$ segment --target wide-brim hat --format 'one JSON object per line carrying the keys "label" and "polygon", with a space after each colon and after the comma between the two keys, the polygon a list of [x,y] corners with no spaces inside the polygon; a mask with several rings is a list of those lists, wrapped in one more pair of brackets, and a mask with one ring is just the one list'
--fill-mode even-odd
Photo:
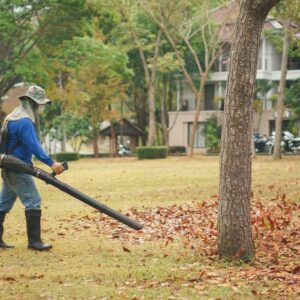
{"label": "wide-brim hat", "polygon": [[38,86],[29,86],[25,94],[19,97],[20,100],[23,100],[27,98],[27,97],[31,99],[40,105],[44,105],[51,102],[51,100],[46,97],[45,90],[42,88]]}

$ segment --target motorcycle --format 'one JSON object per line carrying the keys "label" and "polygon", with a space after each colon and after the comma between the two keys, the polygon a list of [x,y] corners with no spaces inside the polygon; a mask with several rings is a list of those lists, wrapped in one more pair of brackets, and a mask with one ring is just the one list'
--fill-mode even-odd
{"label": "motorcycle", "polygon": [[254,134],[254,138],[255,152],[258,153],[269,153],[269,138],[264,135],[256,134]]}
{"label": "motorcycle", "polygon": [[[284,131],[282,132],[281,151],[283,153],[294,153],[299,149],[300,151],[300,137],[296,137],[291,133],[288,131]],[[271,154],[274,152],[275,134],[275,132],[274,131],[266,144],[266,151]]]}
{"label": "motorcycle", "polygon": [[124,145],[120,144],[119,146],[118,153],[120,156],[130,156],[132,153],[130,149]]}

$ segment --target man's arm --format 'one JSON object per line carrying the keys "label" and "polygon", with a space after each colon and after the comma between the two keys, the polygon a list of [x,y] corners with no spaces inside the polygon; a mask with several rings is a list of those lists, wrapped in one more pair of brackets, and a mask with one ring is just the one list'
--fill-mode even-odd
{"label": "man's arm", "polygon": [[53,171],[57,173],[58,174],[62,173],[64,169],[62,165],[58,162],[54,162],[51,158],[46,152],[43,148],[40,143],[34,126],[32,121],[28,118],[29,119],[25,118],[23,122],[21,126],[20,125],[19,138],[24,146],[35,156],[41,161],[51,167]]}

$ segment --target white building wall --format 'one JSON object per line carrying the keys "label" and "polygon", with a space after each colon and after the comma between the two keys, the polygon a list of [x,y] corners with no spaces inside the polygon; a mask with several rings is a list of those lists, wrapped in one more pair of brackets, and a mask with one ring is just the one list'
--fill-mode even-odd
{"label": "white building wall", "polygon": [[267,47],[266,51],[270,61],[270,67],[269,71],[280,71],[281,67],[281,53],[278,52],[274,46],[275,45],[272,45],[270,41],[267,40]]}
{"label": "white building wall", "polygon": [[[177,117],[175,125],[169,134],[169,145],[172,146],[183,146],[187,147],[188,145],[188,125],[189,123],[193,123],[194,119],[195,111],[183,111],[185,112],[180,112]],[[223,112],[219,111],[202,111],[199,118],[199,122],[205,122],[213,115],[217,115],[218,118],[220,123],[222,122],[222,118]],[[173,124],[175,118],[177,113],[175,112],[169,112],[169,124]]]}
{"label": "white building wall", "polygon": [[[183,111],[179,112],[175,126],[169,135],[169,141],[171,146],[181,145],[186,147],[188,144],[188,124],[193,122],[195,111],[195,97],[192,91],[188,85],[185,82],[182,90],[181,99],[187,99],[188,103],[188,111]],[[263,79],[272,81],[278,83],[280,79],[281,71],[280,73],[281,63],[281,53],[278,52],[273,44],[264,37],[263,37],[259,48],[260,68],[257,72],[257,79]],[[253,131],[268,136],[270,133],[270,121],[274,122],[274,106],[272,101],[266,100],[264,104],[264,112],[260,115],[255,113],[253,118]],[[226,89],[223,82],[226,82],[228,77],[228,72],[212,72],[208,84],[215,84],[215,96],[225,97]],[[205,122],[212,114],[217,114],[221,123],[223,112],[217,110],[215,111],[204,111],[202,110],[200,114],[199,122]],[[287,73],[287,80],[295,80],[300,77],[300,70],[289,70]],[[176,112],[169,112],[170,124],[172,124],[176,114]],[[267,98],[277,93],[277,87],[268,93]]]}

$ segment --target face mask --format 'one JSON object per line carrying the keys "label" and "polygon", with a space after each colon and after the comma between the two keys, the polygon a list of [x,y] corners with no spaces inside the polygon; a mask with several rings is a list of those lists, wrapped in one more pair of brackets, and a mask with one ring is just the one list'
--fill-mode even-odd
{"label": "face mask", "polygon": [[44,105],[39,105],[38,109],[38,113],[42,113],[44,111],[45,107]]}

